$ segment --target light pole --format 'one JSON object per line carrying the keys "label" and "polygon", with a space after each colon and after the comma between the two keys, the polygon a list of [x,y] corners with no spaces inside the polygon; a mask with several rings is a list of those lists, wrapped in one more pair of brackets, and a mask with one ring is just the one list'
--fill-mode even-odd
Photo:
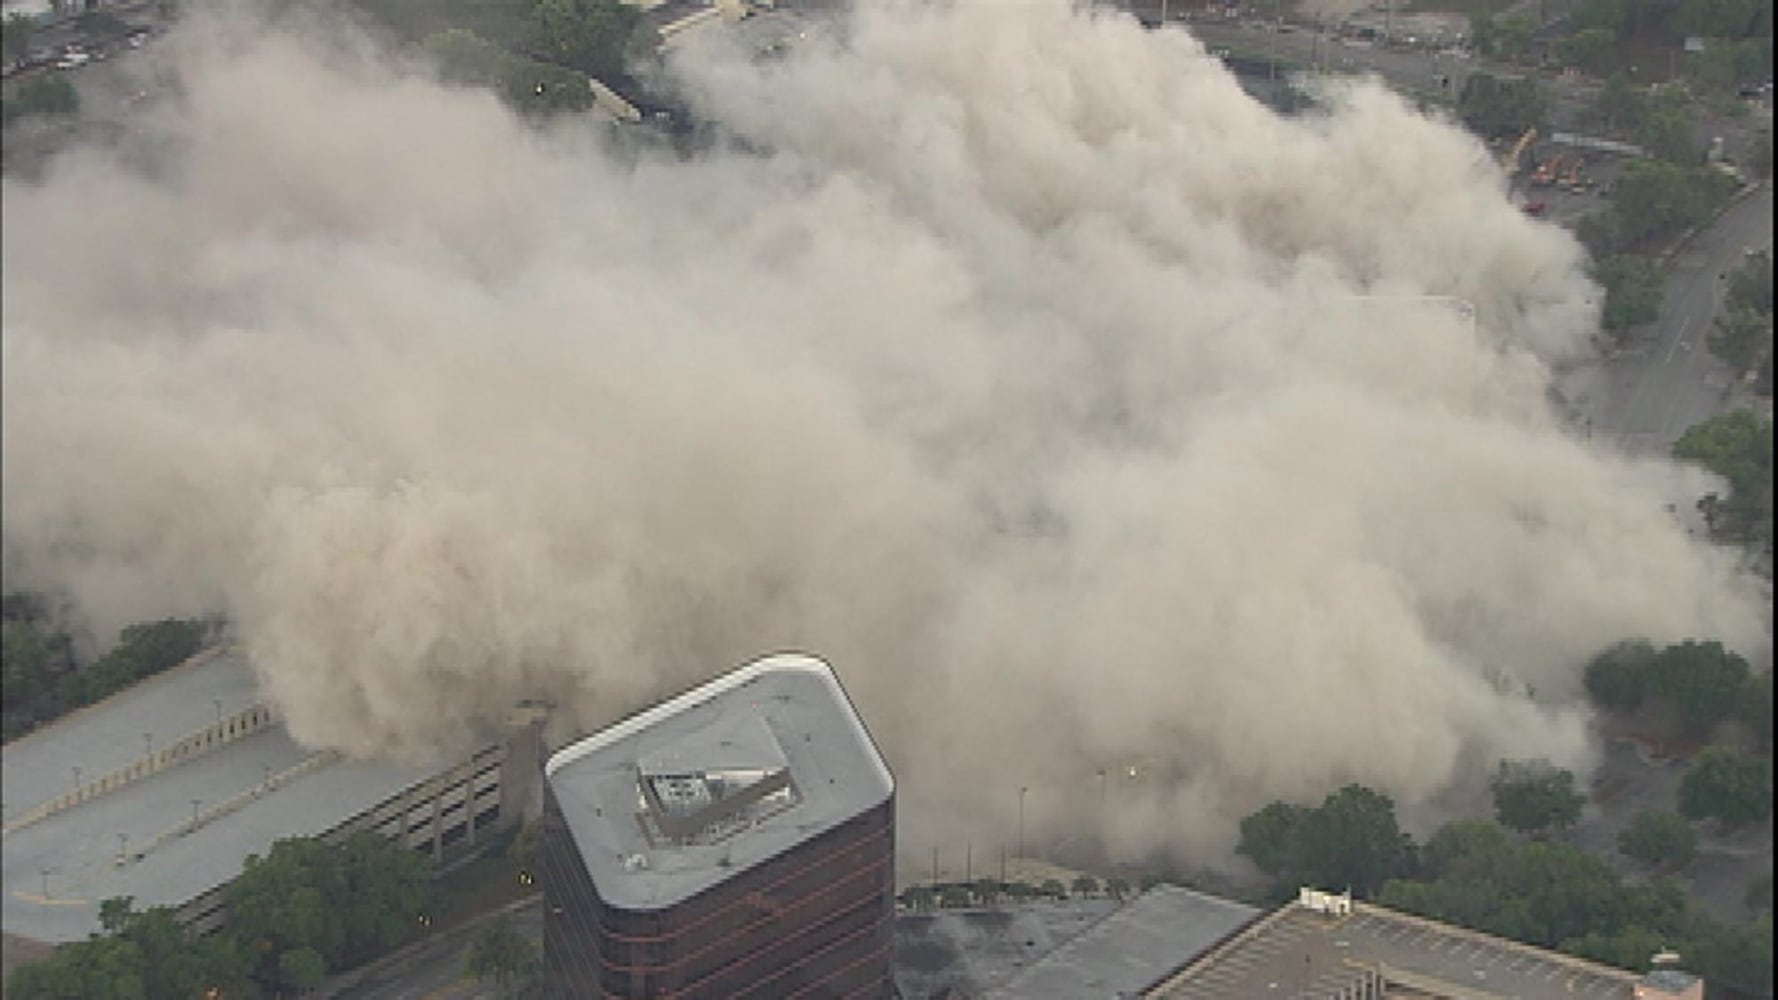
{"label": "light pole", "polygon": [[1021,786],[1019,792],[1018,827],[1017,856],[1021,858],[1025,857],[1025,799],[1029,790],[1027,786]]}
{"label": "light pole", "polygon": [[74,790],[77,797],[81,789],[81,782],[82,768],[77,765],[72,767]]}
{"label": "light pole", "polygon": [[145,745],[145,756],[152,758],[153,754],[153,734],[146,732],[142,734]]}
{"label": "light pole", "polygon": [[1103,813],[1106,803],[1107,785],[1108,775],[1106,769],[1100,768],[1097,773],[1099,780],[1100,787],[1099,804],[1101,813]]}
{"label": "light pole", "polygon": [[213,705],[215,710],[216,724],[219,728],[222,723],[222,708],[223,704],[222,699],[213,699]]}
{"label": "light pole", "polygon": [[192,813],[191,827],[194,831],[198,824],[198,817],[202,799],[198,798],[191,799]]}

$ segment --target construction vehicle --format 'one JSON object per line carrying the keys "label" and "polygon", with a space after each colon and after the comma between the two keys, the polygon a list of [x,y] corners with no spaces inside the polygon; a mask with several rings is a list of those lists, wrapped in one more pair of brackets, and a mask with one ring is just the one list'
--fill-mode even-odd
{"label": "construction vehicle", "polygon": [[1568,190],[1575,192],[1583,191],[1589,185],[1582,172],[1585,163],[1585,159],[1577,156],[1568,167],[1561,180],[1561,186]]}
{"label": "construction vehicle", "polygon": [[1512,145],[1502,160],[1501,165],[1509,180],[1517,176],[1521,168],[1522,157],[1525,150],[1536,137],[1537,131],[1534,126],[1526,130]]}
{"label": "construction vehicle", "polygon": [[1534,171],[1531,177],[1531,184],[1536,185],[1547,185],[1555,182],[1565,164],[1565,156],[1558,154],[1549,160],[1542,162]]}

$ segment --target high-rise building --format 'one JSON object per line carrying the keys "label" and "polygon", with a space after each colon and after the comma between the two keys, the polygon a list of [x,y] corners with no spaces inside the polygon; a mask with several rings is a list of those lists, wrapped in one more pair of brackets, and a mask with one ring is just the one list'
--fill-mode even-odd
{"label": "high-rise building", "polygon": [[584,1000],[595,998],[774,998],[889,998],[893,928],[894,785],[891,774],[830,667],[814,657],[791,654],[762,658],[557,751],[547,762],[538,865],[545,897],[544,978],[551,996]]}

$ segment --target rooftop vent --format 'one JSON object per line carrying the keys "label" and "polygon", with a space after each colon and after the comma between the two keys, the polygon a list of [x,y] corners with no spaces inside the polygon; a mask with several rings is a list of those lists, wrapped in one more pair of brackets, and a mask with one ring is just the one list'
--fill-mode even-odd
{"label": "rooftop vent", "polygon": [[795,804],[798,797],[789,772],[788,761],[774,736],[757,713],[734,712],[638,761],[639,819],[652,842],[682,844],[717,843]]}

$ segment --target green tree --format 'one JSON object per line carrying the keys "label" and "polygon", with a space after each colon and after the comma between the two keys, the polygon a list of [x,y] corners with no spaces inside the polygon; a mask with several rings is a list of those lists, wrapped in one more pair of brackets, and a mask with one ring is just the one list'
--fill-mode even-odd
{"label": "green tree", "polygon": [[1748,256],[1740,266],[1730,275],[1727,303],[1730,308],[1768,314],[1772,313],[1774,308],[1774,264],[1772,255],[1766,251],[1759,251]]}
{"label": "green tree", "polygon": [[1691,819],[1717,818],[1732,827],[1765,820],[1771,815],[1773,799],[1772,768],[1769,760],[1751,756],[1731,748],[1718,746],[1707,748],[1698,755],[1682,780],[1679,790],[1679,812]]}
{"label": "green tree", "polygon": [[1672,28],[1676,35],[1731,40],[1764,37],[1769,45],[1772,34],[1771,5],[1760,0],[1681,0],[1672,18]]}
{"label": "green tree", "polygon": [[1697,835],[1691,824],[1684,818],[1674,813],[1660,810],[1647,810],[1637,814],[1619,836],[1617,842],[1619,851],[1626,856],[1651,867],[1660,867],[1686,864],[1696,855]]}
{"label": "green tree", "polygon": [[33,77],[19,84],[12,104],[15,117],[35,115],[73,115],[78,112],[80,103],[79,96],[72,84],[64,77],[55,75]]}
{"label": "green tree", "polygon": [[594,105],[591,86],[583,74],[565,68],[515,56],[468,31],[454,29],[428,36],[421,46],[438,64],[441,79],[448,83],[491,87],[513,110],[537,114],[584,111]]}
{"label": "green tree", "polygon": [[1569,771],[1552,767],[1547,761],[1502,761],[1491,783],[1497,817],[1502,825],[1526,833],[1536,833],[1573,824],[1579,817],[1585,798],[1576,788],[1574,775]]}
{"label": "green tree", "polygon": [[1575,8],[1570,21],[1575,29],[1581,31],[1598,29],[1608,31],[1615,38],[1621,38],[1630,32],[1632,19],[1629,0],[1582,0]]}
{"label": "green tree", "polygon": [[1638,926],[1632,926],[1616,933],[1593,932],[1562,941],[1558,947],[1563,952],[1621,968],[1635,969],[1645,967],[1650,957],[1669,948],[1671,941],[1665,936]]}
{"label": "green tree", "polygon": [[1758,752],[1769,756],[1772,752],[1774,711],[1773,680],[1771,672],[1766,671],[1751,678],[1743,695],[1738,702],[1737,710],[1739,717],[1753,735]]}
{"label": "green tree", "polygon": [[1732,308],[1717,318],[1707,339],[1707,343],[1712,353],[1722,360],[1737,373],[1744,372],[1771,355],[1774,341],[1773,313]]}
{"label": "green tree", "polygon": [[1602,322],[1606,330],[1620,331],[1655,320],[1659,315],[1664,296],[1662,276],[1652,261],[1645,256],[1624,254],[1609,257],[1598,262],[1595,268],[1595,279],[1603,286],[1605,293]]}
{"label": "green tree", "polygon": [[1058,879],[1045,879],[1040,887],[1041,894],[1057,899],[1067,899],[1066,886]]}
{"label": "green tree", "polygon": [[626,55],[641,26],[641,17],[636,9],[617,0],[538,0],[531,14],[528,47],[538,58],[602,78],[613,78],[623,73]]}
{"label": "green tree", "polygon": [[1688,729],[1693,735],[1702,735],[1735,712],[1738,702],[1747,692],[1750,681],[1750,667],[1745,659],[1716,642],[1688,640],[1661,650],[1650,673],[1650,694],[1668,700],[1680,709]]}
{"label": "green tree", "polygon": [[1425,876],[1434,879],[1486,879],[1490,873],[1500,870],[1514,854],[1516,846],[1503,827],[1491,820],[1473,819],[1454,821],[1445,825],[1429,839],[1421,853],[1422,866]]}
{"label": "green tree", "polygon": [[1770,915],[1773,909],[1773,872],[1770,868],[1750,882],[1744,895],[1743,902],[1749,909]]}
{"label": "green tree", "polygon": [[22,1000],[148,1000],[165,997],[197,997],[214,987],[229,997],[253,998],[256,994],[246,976],[247,963],[226,935],[207,939],[194,938],[175,921],[169,908],[156,908],[137,913],[127,897],[103,900],[100,907],[101,933],[85,941],[62,946],[51,959],[20,969],[7,982],[7,995]]}
{"label": "green tree", "polygon": [[7,61],[21,59],[28,53],[36,32],[36,19],[30,15],[15,11],[6,14],[0,22],[0,52]]}
{"label": "green tree", "polygon": [[1073,892],[1078,896],[1091,896],[1097,894],[1099,890],[1099,885],[1096,879],[1086,875],[1081,875],[1074,879],[1071,885]]}
{"label": "green tree", "polygon": [[1733,189],[1734,182],[1718,171],[1707,167],[1687,167],[1668,162],[1643,160],[1630,163],[1617,182],[1612,197],[1612,210],[1626,246],[1647,246],[1677,235],[1686,228],[1702,224]]}
{"label": "green tree", "polygon": [[1298,838],[1309,809],[1280,801],[1269,804],[1240,822],[1240,839],[1237,851],[1251,860],[1263,871],[1275,877],[1285,878],[1300,866]]}
{"label": "green tree", "polygon": [[1407,835],[1400,830],[1391,798],[1367,787],[1351,783],[1326,798],[1321,806],[1306,816],[1298,836],[1302,873],[1307,882],[1331,890],[1349,887],[1355,894],[1369,898],[1389,879],[1410,873],[1414,866],[1414,848]]}
{"label": "green tree", "polygon": [[1591,28],[1582,30],[1562,41],[1558,47],[1558,53],[1563,62],[1594,76],[1603,76],[1612,68],[1616,60],[1617,38],[1612,31],[1601,28]]}
{"label": "green tree", "polygon": [[1623,641],[1596,656],[1585,669],[1584,684],[1592,700],[1602,708],[1619,711],[1627,711],[1637,708],[1648,695],[1651,674],[1657,653],[1645,639]]}
{"label": "green tree", "polygon": [[1106,882],[1106,892],[1115,900],[1120,901],[1130,894],[1132,888],[1126,880],[1118,877],[1113,877]]}
{"label": "green tree", "polygon": [[1502,79],[1487,73],[1475,73],[1468,77],[1460,94],[1457,107],[1458,116],[1471,131],[1488,138],[1516,136],[1533,127],[1544,128],[1547,122],[1548,102],[1537,83],[1530,79]]}
{"label": "green tree", "polygon": [[509,996],[518,983],[534,974],[537,968],[538,958],[535,945],[516,930],[504,914],[480,926],[472,941],[464,959],[464,972],[480,982],[492,980],[501,991]]}
{"label": "green tree", "polygon": [[327,970],[326,962],[313,948],[302,947],[284,951],[279,958],[279,970],[282,980],[302,990],[310,990],[320,985],[325,978]]}
{"label": "green tree", "polygon": [[35,624],[25,621],[0,621],[0,700],[9,710],[34,701],[54,689],[50,670],[50,654],[42,636]]}
{"label": "green tree", "polygon": [[1752,544],[1770,543],[1773,506],[1773,482],[1772,469],[1773,423],[1744,409],[1723,414],[1688,429],[1674,446],[1672,455],[1680,460],[1697,463],[1726,480],[1730,489],[1730,497],[1703,505],[1711,527],[1719,536]]}
{"label": "green tree", "polygon": [[1647,112],[1646,102],[1643,94],[1631,85],[1627,77],[1619,73],[1608,77],[1597,98],[1587,112],[1587,119],[1603,131],[1619,136],[1629,136],[1639,129]]}

